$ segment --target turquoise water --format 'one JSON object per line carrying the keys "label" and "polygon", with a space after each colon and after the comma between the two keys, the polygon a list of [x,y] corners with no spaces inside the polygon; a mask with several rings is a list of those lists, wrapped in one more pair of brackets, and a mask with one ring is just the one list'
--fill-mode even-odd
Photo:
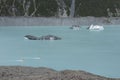
{"label": "turquoise water", "polygon": [[[98,31],[100,32],[94,31],[88,31],[84,25],[79,31],[77,31],[69,29],[69,26],[53,26],[55,27],[49,26],[42,26],[36,27],[38,26],[26,27],[0,27],[0,64],[1,66],[6,65],[17,65],[24,66],[43,67],[47,67],[52,68],[58,70],[70,69],[77,70],[83,70],[96,74],[108,77],[111,77],[120,78],[120,51],[120,26],[110,25],[112,26],[106,25],[104,31]],[[39,36],[51,34],[57,36],[62,37],[62,40],[54,41],[43,41],[35,40],[37,41],[23,39],[25,38],[23,37],[28,34],[30,34],[35,36]]]}

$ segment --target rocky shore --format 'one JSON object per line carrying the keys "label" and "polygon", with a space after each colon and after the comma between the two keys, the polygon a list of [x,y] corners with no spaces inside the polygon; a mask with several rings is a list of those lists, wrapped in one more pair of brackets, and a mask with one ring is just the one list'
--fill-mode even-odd
{"label": "rocky shore", "polygon": [[64,26],[79,25],[89,25],[93,24],[106,25],[120,25],[120,17],[113,17],[109,18],[105,17],[87,17],[71,18],[64,18],[48,17],[0,17],[0,26]]}
{"label": "rocky shore", "polygon": [[36,68],[30,67],[14,66],[0,66],[0,80],[120,80],[120,77],[119,79],[117,78],[118,79],[112,78],[108,78],[101,76],[92,74],[84,71],[76,70],[70,70],[58,71],[51,69],[43,67]]}

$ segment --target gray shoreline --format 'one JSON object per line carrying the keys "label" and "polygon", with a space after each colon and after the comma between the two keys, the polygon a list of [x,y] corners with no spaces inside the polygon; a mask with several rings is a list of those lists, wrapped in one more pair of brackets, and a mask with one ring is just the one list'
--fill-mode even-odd
{"label": "gray shoreline", "polygon": [[49,68],[41,67],[37,68],[33,67],[29,67],[15,66],[0,66],[0,80],[120,80],[120,78],[109,78],[97,75],[92,74],[84,71],[76,70],[71,70],[57,71]]}
{"label": "gray shoreline", "polygon": [[62,18],[48,17],[50,18],[44,17],[0,17],[0,26],[64,26],[79,25],[89,25],[93,24],[106,25],[120,25],[120,17],[113,17],[109,18],[103,17],[87,17],[71,18]]}

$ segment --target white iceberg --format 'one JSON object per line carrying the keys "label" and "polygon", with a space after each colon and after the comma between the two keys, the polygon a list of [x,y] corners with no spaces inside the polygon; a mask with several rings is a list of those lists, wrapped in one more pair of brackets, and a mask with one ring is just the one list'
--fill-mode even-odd
{"label": "white iceberg", "polygon": [[93,24],[89,26],[88,29],[90,30],[99,31],[104,30],[104,27],[99,25],[93,25]]}

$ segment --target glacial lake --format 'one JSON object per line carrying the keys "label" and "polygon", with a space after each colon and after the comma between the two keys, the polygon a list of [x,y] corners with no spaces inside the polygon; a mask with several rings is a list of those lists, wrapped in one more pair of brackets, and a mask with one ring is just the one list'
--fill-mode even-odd
{"label": "glacial lake", "polygon": [[[71,26],[23,26],[25,27],[19,26],[10,26],[6,27],[2,26],[0,28],[0,66],[17,66],[15,65],[23,66],[42,67],[48,67],[57,70],[63,70],[67,69],[78,70],[84,70],[98,75],[115,78],[120,78],[120,25],[106,25],[104,26],[105,30],[101,31],[92,31],[86,30],[87,26],[81,26],[83,27],[79,29],[81,30],[72,30],[68,28]],[[28,40],[23,37],[26,35],[33,35],[39,37],[45,35],[49,35],[49,34],[61,37],[63,39],[61,40],[52,41],[44,40]]]}

